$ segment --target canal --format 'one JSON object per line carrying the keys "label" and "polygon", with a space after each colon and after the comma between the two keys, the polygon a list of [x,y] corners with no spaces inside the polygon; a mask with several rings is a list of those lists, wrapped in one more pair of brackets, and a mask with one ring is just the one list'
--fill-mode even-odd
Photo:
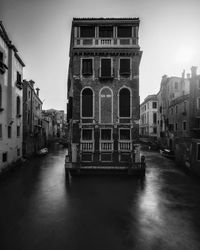
{"label": "canal", "polygon": [[127,250],[131,249],[142,250],[200,250],[200,185],[198,180],[190,176],[175,166],[173,161],[162,157],[156,152],[147,151],[143,152],[146,157],[147,167],[146,175],[144,179],[121,177],[106,177],[106,176],[66,178],[64,167],[64,160],[66,149],[56,145],[50,149],[49,154],[41,158],[35,158],[28,162],[5,178],[1,178],[0,183],[0,250],[7,250],[65,250]]}

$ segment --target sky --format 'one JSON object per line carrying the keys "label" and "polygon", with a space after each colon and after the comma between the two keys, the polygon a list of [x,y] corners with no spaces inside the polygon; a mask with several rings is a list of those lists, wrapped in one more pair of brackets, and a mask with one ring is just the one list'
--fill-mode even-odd
{"label": "sky", "polygon": [[199,12],[200,8],[200,0],[88,0],[0,0],[0,17],[9,36],[13,43],[17,48],[19,54],[26,66],[24,69],[24,79],[35,81],[35,87],[40,87],[40,97],[43,102],[43,109],[53,108],[66,111],[67,87],[70,36],[71,32],[71,25],[73,17],[140,17],[139,44],[143,53],[140,66],[140,101],[142,102],[147,95],[152,94],[156,94],[159,90],[161,79],[163,75],[174,76],[181,76],[184,68],[188,74],[192,65],[200,68],[200,16]]}

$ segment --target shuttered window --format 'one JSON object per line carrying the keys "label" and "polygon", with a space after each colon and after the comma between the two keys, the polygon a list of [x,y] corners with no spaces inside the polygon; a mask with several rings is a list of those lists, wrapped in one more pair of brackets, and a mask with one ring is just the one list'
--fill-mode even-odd
{"label": "shuttered window", "polygon": [[93,26],[81,26],[80,29],[80,36],[84,38],[84,37],[86,38],[90,38],[95,37],[95,27]]}
{"label": "shuttered window", "polygon": [[111,59],[104,58],[102,59],[101,60],[101,77],[109,77],[113,76],[111,74]]}
{"label": "shuttered window", "polygon": [[119,38],[128,37],[132,37],[132,27],[130,26],[119,26],[117,29],[118,33],[117,33]]}
{"label": "shuttered window", "polygon": [[130,59],[120,59],[120,75],[130,75]]}
{"label": "shuttered window", "polygon": [[92,75],[93,74],[93,70],[92,59],[83,59],[82,62],[82,75]]}

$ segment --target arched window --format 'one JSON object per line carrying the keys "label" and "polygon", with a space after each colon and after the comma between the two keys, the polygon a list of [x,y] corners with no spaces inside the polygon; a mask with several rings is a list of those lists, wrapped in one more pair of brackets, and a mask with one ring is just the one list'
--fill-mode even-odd
{"label": "arched window", "polygon": [[2,108],[2,86],[0,84],[0,108]]}
{"label": "arched window", "polygon": [[100,122],[103,123],[112,123],[112,101],[113,97],[111,89],[107,88],[103,88],[100,92]]}
{"label": "arched window", "polygon": [[126,118],[130,117],[130,90],[126,88],[122,88],[119,93],[119,117],[123,117]]}
{"label": "arched window", "polygon": [[93,117],[93,91],[89,88],[85,88],[82,92],[82,107],[81,105],[82,111],[82,117],[85,118],[89,118]]}
{"label": "arched window", "polygon": [[21,97],[17,96],[16,103],[16,109],[17,115],[20,115],[20,98]]}

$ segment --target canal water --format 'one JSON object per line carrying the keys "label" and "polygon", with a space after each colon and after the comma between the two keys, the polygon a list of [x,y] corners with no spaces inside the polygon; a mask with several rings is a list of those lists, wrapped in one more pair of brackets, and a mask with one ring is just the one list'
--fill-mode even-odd
{"label": "canal water", "polygon": [[131,249],[142,250],[200,250],[200,185],[198,180],[190,176],[174,165],[174,162],[161,156],[156,152],[147,151],[143,152],[146,157],[147,167],[145,179],[134,178],[105,176],[65,178],[64,161],[66,150],[56,144],[45,157],[35,158],[28,162],[5,178],[0,180],[0,250],[36,250],[87,250],[127,250]]}

